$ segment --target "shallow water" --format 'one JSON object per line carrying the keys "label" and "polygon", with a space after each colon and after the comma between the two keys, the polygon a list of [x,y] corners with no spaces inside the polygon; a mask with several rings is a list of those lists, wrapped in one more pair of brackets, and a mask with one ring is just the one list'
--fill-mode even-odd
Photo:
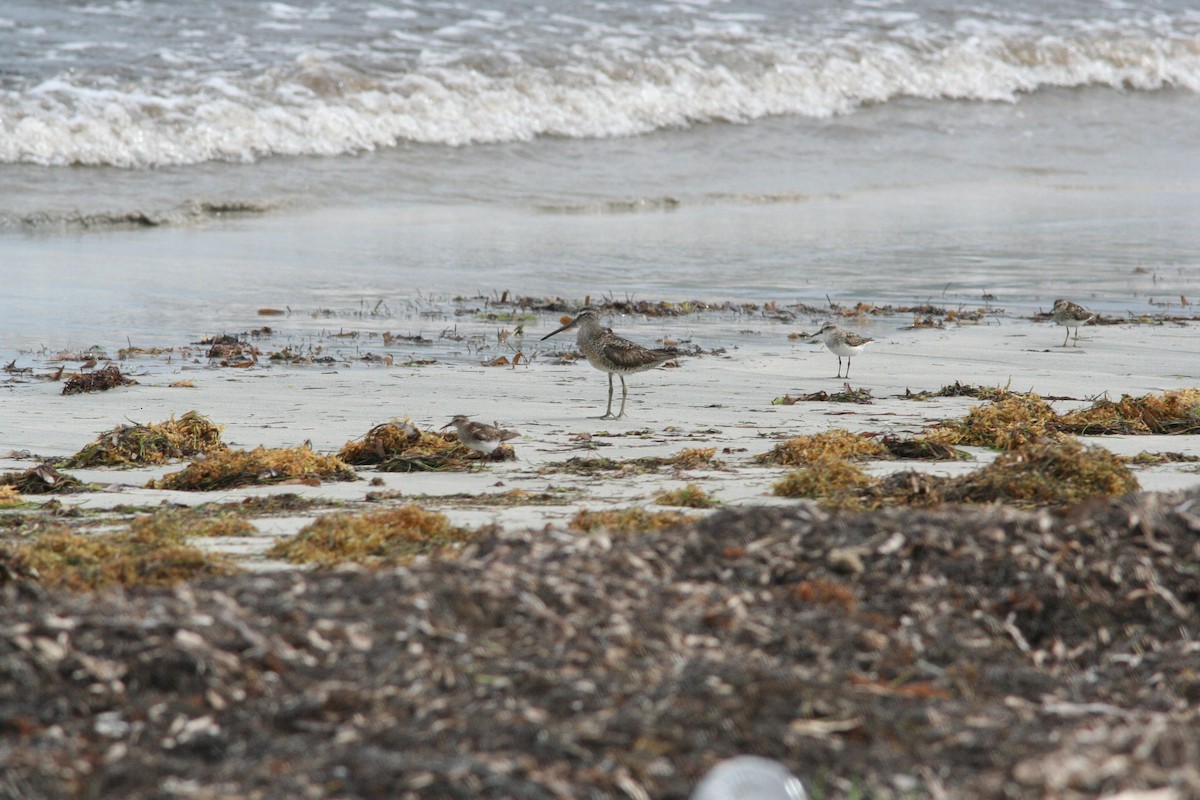
{"label": "shallow water", "polygon": [[1178,310],[1200,294],[1200,85],[1200,14],[1180,3],[1139,4],[852,4],[839,9],[763,0],[724,3],[610,4],[598,12],[506,2],[483,9],[468,3],[207,4],[176,25],[171,0],[60,8],[17,2],[0,14],[0,44],[17,55],[0,81],[0,271],[6,289],[0,333],[3,350],[169,342],[253,325],[257,308],[330,309],[344,317],[381,300],[393,307],[466,293],[766,301],[983,304],[1025,315],[1064,295],[1108,313]]}

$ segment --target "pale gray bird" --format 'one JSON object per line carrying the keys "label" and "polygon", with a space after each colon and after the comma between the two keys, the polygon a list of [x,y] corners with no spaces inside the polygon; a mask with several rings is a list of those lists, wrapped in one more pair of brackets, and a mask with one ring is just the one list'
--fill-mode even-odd
{"label": "pale gray bird", "polygon": [[837,356],[839,365],[837,377],[841,378],[841,363],[842,357],[846,357],[846,378],[848,378],[851,357],[860,354],[867,344],[874,342],[874,340],[845,329],[832,322],[828,322],[812,337],[821,339],[827,348]]}

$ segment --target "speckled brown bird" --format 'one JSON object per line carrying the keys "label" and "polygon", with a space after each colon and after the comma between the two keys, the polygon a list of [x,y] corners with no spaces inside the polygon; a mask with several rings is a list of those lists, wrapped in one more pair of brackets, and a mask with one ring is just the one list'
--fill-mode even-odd
{"label": "speckled brown bird", "polygon": [[445,427],[454,426],[461,443],[482,456],[489,456],[505,441],[518,437],[520,434],[514,430],[501,428],[483,423],[472,421],[465,415],[456,415]]}
{"label": "speckled brown bird", "polygon": [[1075,327],[1074,346],[1077,346],[1080,325],[1085,324],[1096,317],[1095,313],[1091,312],[1079,305],[1064,299],[1060,298],[1055,300],[1050,316],[1052,321],[1065,327],[1067,334],[1061,346],[1065,347],[1070,336],[1070,328]]}
{"label": "speckled brown bird", "polygon": [[[678,352],[672,349],[649,349],[614,334],[611,329],[601,326],[598,313],[589,308],[584,308],[571,321],[543,337],[542,341],[566,330],[577,328],[577,346],[593,367],[608,374],[608,405],[602,419],[618,419],[624,417],[627,394],[625,375],[646,371],[677,357]],[[613,373],[620,377],[622,389],[621,407],[618,414],[613,415],[611,409],[613,394]]]}

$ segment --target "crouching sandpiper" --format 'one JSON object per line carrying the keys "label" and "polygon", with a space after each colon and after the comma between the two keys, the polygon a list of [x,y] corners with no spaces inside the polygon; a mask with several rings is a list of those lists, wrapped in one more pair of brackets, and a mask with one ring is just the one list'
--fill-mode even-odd
{"label": "crouching sandpiper", "polygon": [[456,415],[445,427],[454,426],[460,442],[483,457],[491,456],[503,443],[520,435],[516,430],[505,429],[479,422],[471,421],[466,415]]}

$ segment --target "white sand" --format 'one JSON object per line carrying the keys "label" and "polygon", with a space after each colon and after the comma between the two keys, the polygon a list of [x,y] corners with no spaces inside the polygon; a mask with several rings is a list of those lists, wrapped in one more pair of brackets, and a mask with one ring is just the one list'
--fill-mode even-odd
{"label": "white sand", "polygon": [[[381,422],[408,416],[423,428],[440,428],[457,412],[520,430],[516,462],[492,463],[470,473],[379,474],[383,486],[357,482],[251,488],[208,493],[154,491],[143,488],[147,480],[180,468],[76,470],[73,475],[104,487],[103,491],[61,496],[62,502],[87,508],[238,501],[248,496],[287,492],[355,503],[369,492],[396,491],[463,524],[522,528],[564,524],[577,509],[652,504],[656,493],[694,482],[726,504],[788,503],[768,493],[784,470],[754,466],[751,459],[783,437],[832,429],[915,434],[934,421],[960,416],[978,401],[957,397],[917,402],[896,398],[907,390],[935,390],[954,381],[1076,398],[1054,402],[1060,412],[1106,394],[1113,398],[1195,386],[1200,368],[1194,324],[1085,326],[1079,347],[1060,347],[1064,329],[1019,318],[927,330],[906,330],[907,317],[849,320],[845,325],[877,339],[852,365],[853,387],[870,389],[876,401],[870,406],[808,401],[789,406],[771,405],[776,396],[841,389],[836,358],[821,345],[787,338],[790,332],[815,331],[821,321],[803,316],[788,324],[756,315],[720,314],[667,319],[611,318],[615,330],[646,345],[666,334],[724,354],[681,359],[680,366],[631,376],[626,419],[599,420],[606,398],[606,376],[583,363],[560,366],[550,354],[572,345],[571,340],[536,341],[558,324],[553,314],[526,323],[529,333],[518,346],[534,360],[515,368],[478,366],[481,362],[512,351],[495,340],[500,323],[467,318],[452,322],[475,343],[440,340],[426,349],[398,344],[389,349],[370,333],[406,328],[395,320],[322,323],[324,330],[359,331],[356,340],[321,338],[310,319],[266,320],[277,332],[257,343],[266,354],[291,341],[317,341],[346,360],[368,352],[393,355],[393,366],[368,366],[343,360],[336,366],[272,366],[266,359],[249,369],[209,367],[200,347],[191,362],[148,355],[120,363],[141,385],[86,395],[62,396],[61,384],[18,376],[0,385],[0,454],[25,451],[41,457],[66,457],[121,421],[156,422],[196,409],[224,427],[224,438],[232,447],[293,446],[309,440],[317,451],[333,452]],[[574,456],[632,457],[673,454],[686,447],[716,447],[725,469],[619,477],[582,477],[558,473],[554,465]],[[1177,451],[1200,456],[1200,437],[1097,437],[1088,441],[1122,453]],[[564,504],[497,508],[446,497],[513,490],[564,492]],[[208,543],[253,559],[277,536],[291,534],[308,520],[302,516],[259,520],[261,538]],[[1195,465],[1187,463],[1136,469],[1146,490],[1168,490],[1200,484]],[[957,475],[986,463],[993,454],[974,449],[972,463],[879,462],[871,471],[912,468]],[[43,375],[55,367],[45,355],[28,354],[18,362]],[[29,458],[0,458],[5,470],[29,468]],[[439,362],[419,367],[400,366],[412,356]],[[444,326],[440,320],[422,328],[430,339]],[[191,380],[195,388],[171,388],[178,380]]]}

